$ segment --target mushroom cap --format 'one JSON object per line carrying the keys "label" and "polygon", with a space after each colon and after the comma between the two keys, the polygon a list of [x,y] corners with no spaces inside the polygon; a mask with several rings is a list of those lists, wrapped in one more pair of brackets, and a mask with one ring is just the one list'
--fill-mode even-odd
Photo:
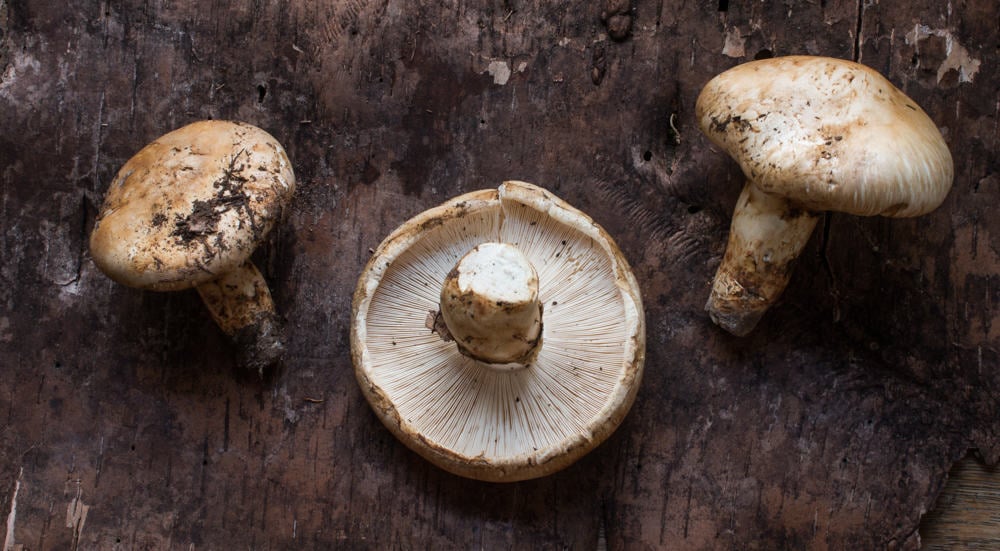
{"label": "mushroom cap", "polygon": [[212,120],[196,122],[168,133],[146,146],[125,163],[109,187],[90,240],[91,254],[98,267],[113,279],[128,286],[162,291],[189,288],[213,279],[243,264],[271,229],[294,193],[295,179],[289,159],[279,142],[263,130],[244,123]]}
{"label": "mushroom cap", "polygon": [[696,102],[696,116],[703,132],[737,161],[746,176],[765,192],[785,197],[805,208],[816,211],[833,210],[859,215],[918,216],[939,207],[951,187],[954,171],[952,157],[938,129],[923,110],[879,73],[859,63],[824,57],[790,56],[748,62],[723,72],[707,83]]}
{"label": "mushroom cap", "polygon": [[[385,425],[409,447],[443,469],[459,475],[489,481],[517,481],[542,476],[566,467],[608,437],[624,418],[634,399],[641,378],[645,347],[644,316],[638,285],[624,257],[609,235],[589,217],[537,186],[508,180],[498,189],[468,193],[416,216],[390,234],[372,256],[360,278],[354,295],[351,337],[353,364],[363,393]],[[535,267],[538,279],[538,297],[544,308],[541,342],[530,365],[515,371],[501,371],[461,353],[455,343],[446,341],[426,326],[428,315],[437,311],[442,284],[460,257],[484,241],[515,244]]]}

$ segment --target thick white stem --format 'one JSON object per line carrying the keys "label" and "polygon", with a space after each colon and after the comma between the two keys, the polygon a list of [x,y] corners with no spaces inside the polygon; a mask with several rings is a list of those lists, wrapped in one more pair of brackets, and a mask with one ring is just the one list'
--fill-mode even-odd
{"label": "thick white stem", "polygon": [[450,335],[464,354],[490,364],[525,364],[538,345],[541,331],[541,308],[538,299],[538,277],[529,260],[513,245],[501,243],[483,243],[464,255],[446,278],[441,293],[440,305],[442,317]]}
{"label": "thick white stem", "polygon": [[260,371],[276,363],[285,351],[281,326],[266,281],[252,262],[248,261],[238,268],[227,273],[214,280],[201,284],[196,287],[211,315],[222,330],[234,340],[241,354],[241,363],[246,367]]}
{"label": "thick white stem", "polygon": [[739,197],[732,221],[726,252],[716,274],[706,309],[715,323],[734,335],[743,336],[752,331],[762,316],[777,300],[790,279],[793,262],[808,241],[818,219],[814,213],[796,207],[783,198],[765,193],[748,181]]}

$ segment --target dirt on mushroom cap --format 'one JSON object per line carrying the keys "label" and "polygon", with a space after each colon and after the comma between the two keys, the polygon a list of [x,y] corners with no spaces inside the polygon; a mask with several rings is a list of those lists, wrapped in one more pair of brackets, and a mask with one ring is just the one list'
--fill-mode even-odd
{"label": "dirt on mushroom cap", "polygon": [[110,186],[91,238],[91,250],[95,261],[103,271],[122,284],[154,290],[173,290],[187,288],[209,280],[241,264],[271,229],[294,191],[295,179],[289,160],[280,144],[263,130],[246,124],[223,121],[200,121],[166,134],[142,149],[123,166]]}
{"label": "dirt on mushroom cap", "polygon": [[954,171],[952,158],[939,130],[919,106],[876,71],[854,62],[822,57],[792,56],[747,62],[722,73],[708,82],[697,100],[696,115],[705,134],[739,163],[745,175],[761,189],[789,199],[814,211],[835,210],[859,215],[916,216],[931,211],[942,202],[950,189]]}

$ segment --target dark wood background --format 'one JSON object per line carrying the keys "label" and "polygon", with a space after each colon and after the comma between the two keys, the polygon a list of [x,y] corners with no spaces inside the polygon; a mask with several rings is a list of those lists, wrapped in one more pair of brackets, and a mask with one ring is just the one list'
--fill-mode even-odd
{"label": "dark wood background", "polygon": [[[1000,339],[1000,160],[1000,15],[995,0],[781,0],[625,0],[621,18],[601,17],[622,2],[349,0],[345,1],[0,0],[0,520],[9,549],[265,549],[340,548],[463,549],[841,549],[914,548],[920,515],[932,506],[949,467],[970,448],[991,464],[1000,458],[998,346]],[[493,186],[512,177],[543,185],[592,216],[617,239],[641,283],[649,326],[646,376],[632,412],[610,440],[566,471],[534,481],[499,486],[461,479],[435,469],[396,441],[371,413],[356,385],[347,348],[351,292],[372,247],[406,218],[462,192]],[[715,73],[754,57],[804,53],[859,60],[882,72],[927,110],[945,134],[957,162],[954,189],[940,210],[906,221],[830,214],[819,225],[782,300],[748,339],[730,338],[712,325],[702,310],[742,180],[737,167],[698,133],[692,109],[700,87]],[[104,191],[119,166],[148,141],[173,128],[203,118],[237,119],[263,127],[286,145],[300,185],[288,219],[256,255],[290,331],[286,369],[262,380],[236,369],[233,351],[192,292],[146,293],[115,285],[94,267],[85,245]]]}

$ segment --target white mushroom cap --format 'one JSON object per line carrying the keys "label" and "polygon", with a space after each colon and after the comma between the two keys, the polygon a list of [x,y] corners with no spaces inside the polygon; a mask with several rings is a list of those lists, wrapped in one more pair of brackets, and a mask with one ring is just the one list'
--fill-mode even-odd
{"label": "white mushroom cap", "polygon": [[128,286],[154,290],[176,290],[192,287],[213,279],[242,265],[270,230],[293,195],[295,180],[290,162],[282,146],[269,133],[248,124],[223,121],[200,121],[170,132],[143,148],[123,166],[109,188],[90,241],[91,253],[96,264],[113,279]]}
{"label": "white mushroom cap", "polygon": [[[459,475],[490,481],[513,481],[543,476],[569,465],[610,435],[631,408],[641,377],[645,346],[644,317],[638,286],[625,259],[608,234],[590,218],[544,190],[524,182],[506,182],[497,190],[484,190],[463,195],[411,219],[384,240],[361,275],[354,298],[351,343],[356,374],[364,394],[385,425],[407,445],[437,465]],[[426,327],[427,316],[438,311],[442,285],[461,258],[481,243],[504,243],[518,248],[536,272],[538,301],[543,305],[541,342],[524,369],[504,370],[461,353],[457,346]]]}
{"label": "white mushroom cap", "polygon": [[858,215],[917,216],[933,210],[943,201],[951,186],[954,172],[952,157],[937,127],[920,107],[877,72],[859,63],[823,57],[789,56],[749,62],[723,72],[708,83],[697,99],[696,114],[702,131],[739,163],[746,177],[765,192],[786,198],[802,207],[814,211],[840,211]]}

